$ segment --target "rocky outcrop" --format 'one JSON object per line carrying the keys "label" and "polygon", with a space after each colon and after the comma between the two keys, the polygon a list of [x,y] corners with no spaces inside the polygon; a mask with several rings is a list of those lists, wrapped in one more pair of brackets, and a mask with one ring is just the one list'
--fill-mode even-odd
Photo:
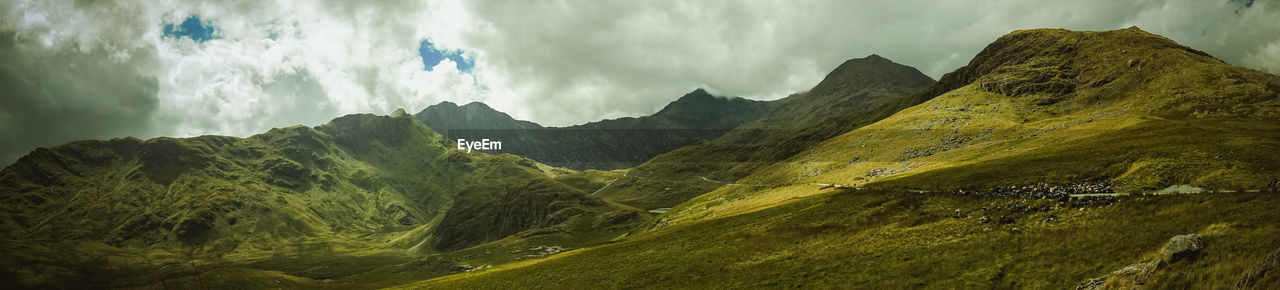
{"label": "rocky outcrop", "polygon": [[1173,237],[1165,247],[1162,252],[1162,262],[1171,263],[1186,259],[1194,259],[1204,247],[1204,243],[1199,237],[1194,234],[1182,235]]}
{"label": "rocky outcrop", "polygon": [[1160,258],[1132,264],[1103,276],[1086,280],[1077,285],[1076,289],[1086,290],[1109,289],[1141,289],[1152,282],[1155,275],[1169,264],[1194,259],[1205,247],[1204,243],[1196,234],[1173,236],[1162,250]]}
{"label": "rocky outcrop", "polygon": [[1086,280],[1076,287],[1076,289],[1086,289],[1090,290],[1118,288],[1125,289],[1132,289],[1141,288],[1149,281],[1151,277],[1161,266],[1161,260],[1151,260],[1149,261],[1130,265],[1101,277]]}

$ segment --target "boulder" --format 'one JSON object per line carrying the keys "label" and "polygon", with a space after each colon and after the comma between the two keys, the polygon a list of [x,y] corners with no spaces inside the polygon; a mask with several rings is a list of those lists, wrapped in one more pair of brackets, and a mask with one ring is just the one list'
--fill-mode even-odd
{"label": "boulder", "polygon": [[1195,258],[1204,247],[1204,243],[1199,237],[1194,234],[1176,236],[1170,239],[1169,243],[1164,247],[1162,254],[1163,261],[1170,263],[1185,259],[1190,259]]}

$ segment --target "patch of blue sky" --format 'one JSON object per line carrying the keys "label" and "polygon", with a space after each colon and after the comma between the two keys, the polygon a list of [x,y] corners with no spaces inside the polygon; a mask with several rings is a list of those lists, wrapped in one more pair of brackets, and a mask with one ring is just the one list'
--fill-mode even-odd
{"label": "patch of blue sky", "polygon": [[437,65],[445,59],[448,59],[455,63],[458,70],[465,73],[469,73],[474,66],[474,62],[472,59],[465,57],[463,51],[459,50],[442,50],[437,48],[428,40],[423,39],[420,43],[418,51],[422,59],[425,70],[430,71]]}
{"label": "patch of blue sky", "polygon": [[198,43],[204,42],[214,38],[215,28],[204,22],[197,16],[193,15],[184,20],[181,24],[176,25],[167,23],[163,29],[163,35],[167,37],[181,38],[185,37],[189,38]]}

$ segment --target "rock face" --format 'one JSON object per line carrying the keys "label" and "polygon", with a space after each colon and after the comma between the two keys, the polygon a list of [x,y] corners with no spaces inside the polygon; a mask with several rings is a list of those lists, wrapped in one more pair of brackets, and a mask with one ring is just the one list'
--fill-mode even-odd
{"label": "rock face", "polygon": [[1170,263],[1185,259],[1194,259],[1204,247],[1204,243],[1199,237],[1194,234],[1188,234],[1186,235],[1181,235],[1171,238],[1169,242],[1164,249],[1162,253],[1162,258],[1164,262]]}

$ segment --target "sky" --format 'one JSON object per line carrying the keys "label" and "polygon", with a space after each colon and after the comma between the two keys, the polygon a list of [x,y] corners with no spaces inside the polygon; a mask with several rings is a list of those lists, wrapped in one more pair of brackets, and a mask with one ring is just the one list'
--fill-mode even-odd
{"label": "sky", "polygon": [[517,118],[557,127],[610,118],[647,115],[697,87],[718,94],[766,100],[809,89],[844,60],[875,54],[917,68],[934,79],[965,64],[988,43],[1013,30],[1044,27],[1080,30],[1112,30],[1136,25],[1234,64],[1280,74],[1280,0],[1155,0],[829,1],[807,0],[744,1],[724,0],[672,1],[480,1],[428,0],[424,1],[266,0],[193,1],[0,0],[0,164],[8,164],[36,148],[77,140],[137,137],[219,135],[246,136],[292,125],[316,126],[342,115],[356,113],[388,114],[400,107],[413,112],[442,101],[461,103],[480,101]]}

